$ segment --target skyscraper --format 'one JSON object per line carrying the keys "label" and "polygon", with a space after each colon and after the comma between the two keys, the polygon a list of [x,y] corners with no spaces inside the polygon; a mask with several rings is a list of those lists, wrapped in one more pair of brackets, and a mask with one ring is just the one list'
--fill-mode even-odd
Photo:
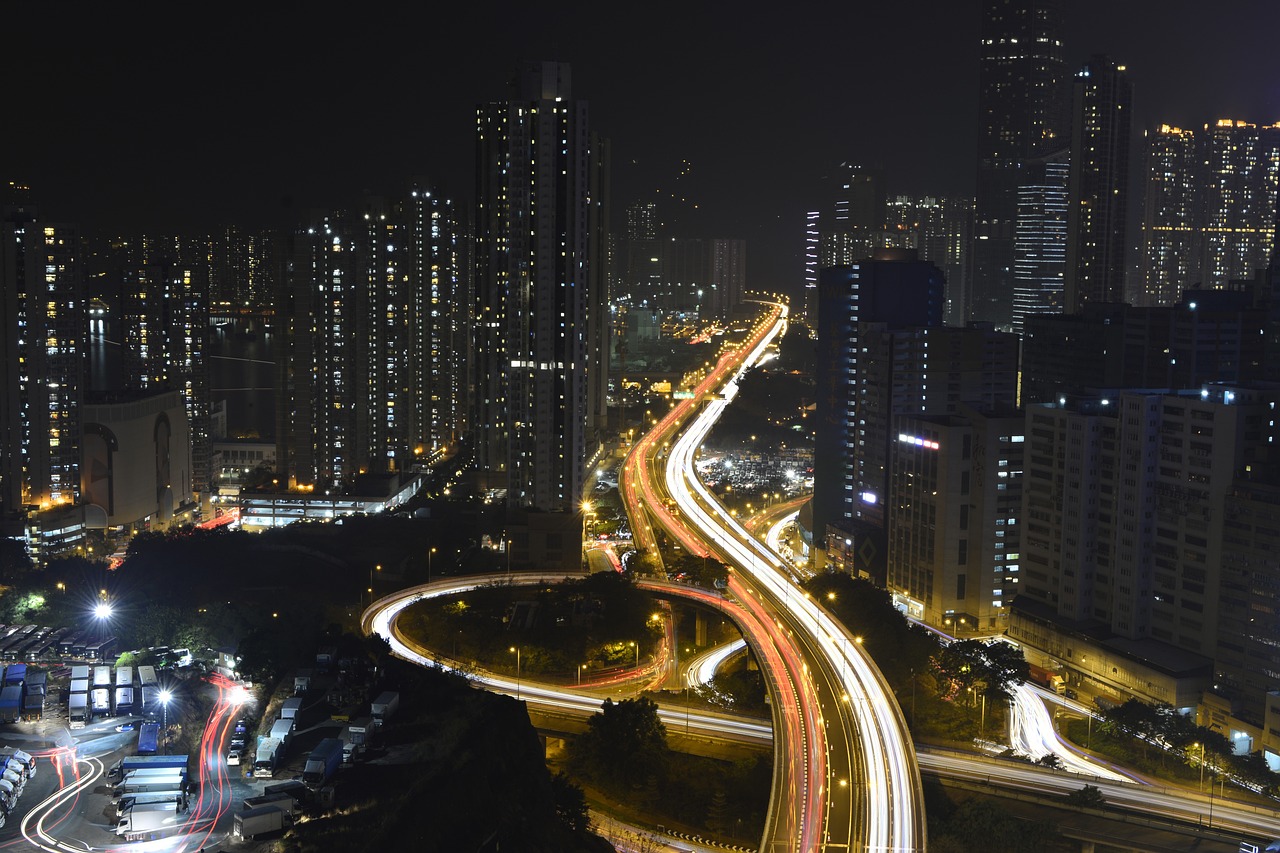
{"label": "skyscraper", "polygon": [[88,318],[83,293],[83,273],[77,229],[43,220],[21,192],[0,213],[0,351],[4,366],[4,392],[0,400],[0,507],[6,523],[32,504],[42,507],[77,503],[80,493],[80,413],[85,381],[85,340]]}
{"label": "skyscraper", "polygon": [[1028,160],[1067,147],[1066,67],[1063,58],[1062,35],[1065,14],[1063,0],[984,0],[980,35],[978,167],[974,217],[974,238],[967,319],[996,323],[998,327],[1010,327],[1013,318],[1014,256],[1018,188],[1023,184],[1023,167]]}
{"label": "skyscraper", "polygon": [[1132,90],[1124,67],[1105,56],[1094,56],[1076,75],[1074,83],[1066,270],[1066,310],[1076,312],[1087,302],[1124,302],[1126,269],[1125,262]]}
{"label": "skyscraper", "polygon": [[1200,183],[1196,139],[1194,132],[1165,124],[1146,136],[1146,178],[1142,223],[1143,233],[1142,278],[1139,292],[1133,294],[1132,303],[1143,306],[1173,305],[1177,302],[1183,289],[1196,286],[1200,279],[1201,252]]}
{"label": "skyscraper", "polygon": [[509,506],[546,510],[572,511],[581,497],[587,448],[588,371],[608,369],[604,364],[588,364],[588,320],[604,306],[590,304],[593,297],[604,299],[589,286],[591,157],[587,102],[573,99],[569,66],[561,62],[525,63],[519,70],[511,99],[482,105],[477,109],[475,418],[477,463],[494,488],[505,488]]}
{"label": "skyscraper", "polygon": [[1274,234],[1277,187],[1280,182],[1280,124],[1260,127],[1243,121],[1219,120],[1212,126],[1206,125],[1202,158],[1205,165],[1203,199],[1204,203],[1202,285],[1207,288],[1223,288],[1234,279],[1250,279],[1256,271],[1267,267]]}
{"label": "skyscraper", "polygon": [[1064,282],[1068,241],[1068,175],[1070,168],[1064,151],[1054,156],[1035,160],[1024,167],[1022,183],[1018,188],[1014,248],[1014,282],[1012,327],[1021,334],[1029,315],[1062,312],[1064,304]]}

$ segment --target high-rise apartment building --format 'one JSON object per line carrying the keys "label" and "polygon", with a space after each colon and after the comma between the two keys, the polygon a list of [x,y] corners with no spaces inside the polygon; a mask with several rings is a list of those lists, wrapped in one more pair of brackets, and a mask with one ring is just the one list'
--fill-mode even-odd
{"label": "high-rise apartment building", "polygon": [[1070,164],[1068,231],[1066,266],[1066,310],[1076,311],[1087,302],[1124,302],[1126,270],[1125,260],[1128,208],[1129,156],[1131,137],[1132,89],[1125,68],[1105,56],[1093,56],[1075,76],[1074,88]]}
{"label": "high-rise apartment building", "polygon": [[[1270,476],[1274,469],[1275,411],[1280,395],[1273,387],[1207,385],[1201,389],[1172,393],[1126,391],[1027,407],[1021,581],[1010,629],[1011,636],[1062,659],[1079,677],[1098,688],[1185,707],[1197,701],[1224,643],[1237,659],[1248,637],[1222,632],[1223,602],[1239,621],[1245,588],[1235,584],[1251,550],[1258,546],[1257,530],[1228,509],[1241,510],[1242,485]],[[1254,624],[1250,630],[1276,639],[1275,624]]]}
{"label": "high-rise apartment building", "polygon": [[840,165],[839,174],[831,191],[830,204],[823,216],[819,252],[819,268],[848,265],[871,256],[876,248],[883,246],[882,234],[885,224],[886,193],[883,169],[844,163]]}
{"label": "high-rise apartment building", "polygon": [[13,188],[12,198],[0,212],[0,346],[4,367],[4,392],[0,400],[0,510],[7,529],[29,506],[43,508],[77,503],[80,495],[80,413],[85,383],[86,338],[88,318],[78,231],[71,226],[44,221],[24,193]]}
{"label": "high-rise apartment building", "polygon": [[1203,153],[1203,244],[1202,287],[1225,288],[1232,280],[1252,278],[1256,271],[1267,267],[1274,238],[1277,187],[1280,182],[1280,124],[1261,127],[1241,121],[1219,120],[1213,126],[1206,125]]}
{"label": "high-rise apartment building", "polygon": [[511,99],[481,105],[477,111],[475,261],[476,290],[475,393],[478,468],[489,474],[491,486],[505,488],[508,506],[572,512],[581,498],[588,443],[587,427],[589,371],[607,370],[607,364],[589,364],[588,322],[605,308],[594,304],[590,276],[592,158],[586,102],[573,98],[569,65],[544,61],[521,66]]}
{"label": "high-rise apartment building", "polygon": [[1140,288],[1129,301],[1140,306],[1174,305],[1179,300],[1182,290],[1197,286],[1200,280],[1201,212],[1198,147],[1195,132],[1167,125],[1163,125],[1146,136],[1146,182],[1143,209],[1142,273]]}
{"label": "high-rise apartment building", "polygon": [[1062,36],[1065,12],[1063,0],[984,0],[980,34],[978,166],[967,318],[1009,328],[1013,319],[1014,261],[1019,188],[1023,183],[1023,168],[1029,160],[1068,147],[1067,71],[1063,58]]}
{"label": "high-rise apartment building", "polygon": [[1219,289],[1233,286],[1232,281],[1248,280],[1267,267],[1274,244],[1277,189],[1280,185],[1280,124],[1262,127],[1243,121],[1221,119],[1198,133],[1165,125],[1149,136],[1143,224],[1143,266],[1141,292],[1133,295],[1138,305],[1174,305],[1183,290],[1193,288]]}
{"label": "high-rise apartment building", "polygon": [[866,323],[884,323],[896,326],[941,326],[943,303],[943,273],[932,263],[919,261],[910,250],[882,250],[876,257],[852,265],[822,269],[819,280],[818,353],[816,376],[817,415],[813,509],[813,532],[815,544],[825,548],[829,527],[850,534],[854,523],[868,513],[881,517],[884,488],[858,488],[861,481],[855,470],[868,445],[862,396],[867,390],[858,383],[863,365],[863,331]]}
{"label": "high-rise apartment building", "polygon": [[437,190],[421,184],[397,200],[370,199],[359,212],[338,212],[319,219],[282,240],[281,268],[275,300],[277,361],[276,454],[278,471],[292,483],[324,489],[347,487],[360,474],[398,472],[434,458],[455,444],[464,429],[468,340],[465,237],[453,202]]}
{"label": "high-rise apartment building", "polygon": [[807,211],[805,215],[804,244],[803,254],[804,262],[803,274],[804,290],[803,308],[805,319],[812,327],[816,326],[818,277],[819,271],[819,249],[821,237],[821,213],[817,211]]}

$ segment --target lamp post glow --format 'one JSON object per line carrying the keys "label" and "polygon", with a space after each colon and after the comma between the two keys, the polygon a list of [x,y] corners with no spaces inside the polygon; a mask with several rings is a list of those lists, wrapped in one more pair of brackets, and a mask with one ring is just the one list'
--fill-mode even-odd
{"label": "lamp post glow", "polygon": [[432,566],[432,557],[437,551],[437,547],[431,547],[428,552],[428,566],[427,583],[431,584]]}
{"label": "lamp post glow", "polygon": [[169,740],[169,732],[167,722],[167,712],[172,696],[171,692],[167,689],[163,689],[159,691],[158,697],[162,707],[163,718],[164,748],[164,754],[168,754]]}
{"label": "lamp post glow", "polygon": [[519,646],[512,646],[508,650],[516,655],[516,675],[517,699],[520,699],[520,676],[521,654]]}

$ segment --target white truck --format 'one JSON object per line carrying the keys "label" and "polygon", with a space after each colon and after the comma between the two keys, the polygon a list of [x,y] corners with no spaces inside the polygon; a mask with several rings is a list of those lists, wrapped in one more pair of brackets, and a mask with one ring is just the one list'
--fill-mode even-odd
{"label": "white truck", "polygon": [[233,815],[233,837],[252,841],[257,835],[280,830],[292,824],[292,819],[287,813],[272,805],[267,805],[258,808],[237,812]]}
{"label": "white truck", "polygon": [[277,720],[273,725],[270,731],[269,737],[279,740],[282,746],[287,749],[288,744],[290,740],[295,727],[295,720],[282,718]]}
{"label": "white truck", "polygon": [[70,694],[68,708],[69,728],[73,730],[84,728],[89,720],[89,709],[88,694],[84,692],[74,692]]}
{"label": "white truck", "polygon": [[371,715],[375,725],[381,726],[389,718],[395,714],[399,704],[399,694],[395,692],[383,692],[371,704]]}
{"label": "white truck", "polygon": [[283,746],[278,738],[265,738],[258,743],[254,764],[254,777],[259,778],[272,778],[274,774]]}
{"label": "white truck", "polygon": [[271,794],[264,794],[259,796],[246,798],[244,802],[244,810],[247,811],[268,806],[284,811],[294,820],[302,815],[302,806],[300,800],[288,793],[282,792]]}
{"label": "white truck", "polygon": [[29,778],[36,776],[36,765],[35,758],[30,754],[22,750],[11,747],[0,748],[0,758],[7,759],[13,762],[17,762],[25,767],[26,776]]}
{"label": "white truck", "polygon": [[303,699],[296,696],[285,700],[281,708],[280,719],[289,720],[295,720],[302,707]]}
{"label": "white truck", "polygon": [[155,839],[167,835],[183,822],[177,802],[137,804],[118,817],[115,833],[129,842]]}

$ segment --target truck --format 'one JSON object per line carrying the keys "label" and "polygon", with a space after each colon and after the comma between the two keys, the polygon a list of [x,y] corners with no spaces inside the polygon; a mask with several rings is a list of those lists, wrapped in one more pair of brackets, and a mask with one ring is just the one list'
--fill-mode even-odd
{"label": "truck", "polygon": [[[177,790],[185,787],[187,776],[185,769],[179,768],[161,768],[149,768],[126,771],[117,786],[116,794],[117,798],[125,794],[139,792],[126,789],[163,783],[173,785]],[[150,788],[147,790],[164,790],[164,788]]]}
{"label": "truck", "polygon": [[3,806],[3,811],[7,813],[12,811],[18,800],[18,790],[8,781],[0,778],[0,806]]}
{"label": "truck", "polygon": [[261,834],[281,830],[292,824],[292,820],[283,810],[270,805],[234,813],[233,820],[233,836],[240,839],[251,840]]}
{"label": "truck", "polygon": [[116,790],[113,794],[113,799],[119,801],[131,796],[142,794],[163,793],[181,794],[186,791],[185,777],[175,775],[169,776],[150,776],[139,779],[126,779]]}
{"label": "truck", "polygon": [[85,679],[71,679],[68,690],[69,693],[83,693],[87,694],[89,690],[89,681],[86,677]]}
{"label": "truck", "polygon": [[295,723],[293,719],[282,719],[277,720],[272,726],[269,737],[279,740],[286,750],[294,729]]}
{"label": "truck", "polygon": [[355,743],[349,725],[342,728],[339,738],[342,744],[343,751],[342,760],[342,766],[346,767],[352,765],[360,747]]}
{"label": "truck", "polygon": [[279,759],[283,752],[281,741],[276,738],[261,738],[256,751],[254,763],[254,777],[259,778],[271,778],[274,774]]}
{"label": "truck", "polygon": [[43,671],[37,672],[31,672],[29,671],[25,682],[28,693],[37,692],[43,695],[47,693],[47,683],[48,673]]}
{"label": "truck", "polygon": [[96,716],[109,716],[111,712],[111,687],[97,687],[92,690],[90,694],[90,704],[92,712]]}
{"label": "truck", "polygon": [[155,671],[155,667],[151,665],[139,665],[137,668],[138,684],[144,687],[153,686],[158,686],[159,682]]}
{"label": "truck", "polygon": [[17,775],[20,782],[24,785],[29,777],[26,766],[14,759],[10,758],[0,758],[0,776],[11,772]]}
{"label": "truck", "polygon": [[305,762],[302,775],[303,782],[313,789],[322,786],[330,780],[339,768],[343,756],[342,742],[336,738],[325,738],[318,743]]}
{"label": "truck", "polygon": [[188,797],[186,791],[164,791],[158,792],[134,794],[122,797],[116,802],[116,812],[118,816],[123,814],[135,806],[146,805],[157,803],[176,803],[179,812],[185,812],[188,807]]}
{"label": "truck", "polygon": [[117,688],[122,687],[131,687],[134,685],[133,676],[133,667],[129,666],[122,666],[117,668],[115,675],[115,685]]}
{"label": "truck", "polygon": [[10,685],[0,688],[0,723],[16,722],[21,718],[22,695],[22,685]]}
{"label": "truck", "polygon": [[1035,665],[1029,665],[1029,680],[1041,686],[1052,690],[1059,695],[1063,694],[1067,688],[1064,677],[1060,674]]}
{"label": "truck", "polygon": [[110,688],[113,684],[110,666],[95,666],[93,669],[93,688]]}
{"label": "truck", "polygon": [[89,721],[88,693],[74,692],[69,696],[68,712],[70,729],[84,728]]}
{"label": "truck", "polygon": [[334,646],[323,646],[318,649],[315,661],[316,669],[322,672],[326,672],[336,663],[337,653],[337,648]]}
{"label": "truck", "polygon": [[23,697],[21,712],[21,719],[24,721],[37,721],[41,720],[43,716],[44,696],[43,692],[26,692]]}
{"label": "truck", "polygon": [[136,805],[124,812],[117,820],[116,833],[127,841],[138,841],[155,839],[166,835],[183,821],[177,803],[167,802]]}
{"label": "truck", "polygon": [[15,789],[20,796],[25,786],[25,777],[19,772],[13,769],[5,768],[0,774],[0,778],[10,782]]}
{"label": "truck", "polygon": [[259,796],[246,798],[243,805],[246,811],[267,806],[279,809],[287,813],[291,818],[295,819],[301,815],[302,811],[301,802],[287,791],[271,794],[264,794]]}
{"label": "truck", "polygon": [[109,777],[119,777],[134,771],[162,768],[166,769],[181,770],[185,775],[189,762],[189,754],[176,754],[174,755],[141,755],[125,757],[108,771]]}
{"label": "truck", "polygon": [[280,794],[286,794],[294,798],[300,808],[312,801],[313,793],[299,778],[265,785],[263,791],[264,796]]}
{"label": "truck", "polygon": [[310,688],[312,676],[312,670],[309,668],[302,668],[296,672],[294,682],[294,694],[299,695],[307,692]]}
{"label": "truck", "polygon": [[281,708],[280,719],[293,720],[297,718],[298,713],[301,709],[303,701],[301,697],[295,697],[285,700]]}
{"label": "truck", "polygon": [[397,711],[399,703],[399,694],[395,692],[383,692],[371,704],[371,715],[376,725],[381,725]]}
{"label": "truck", "polygon": [[141,724],[139,731],[139,738],[137,748],[138,755],[155,755],[158,751],[158,741],[160,726],[158,722],[148,721]]}
{"label": "truck", "polygon": [[11,761],[15,761],[25,766],[26,770],[26,774],[28,778],[32,777],[36,775],[36,760],[32,755],[22,750],[7,746],[0,749],[0,758],[7,759]]}
{"label": "truck", "polygon": [[367,716],[358,719],[350,723],[348,727],[353,741],[357,746],[366,749],[370,746],[374,730],[372,718]]}
{"label": "truck", "polygon": [[23,663],[10,664],[5,668],[4,677],[4,683],[6,686],[13,685],[21,685],[25,682],[27,673],[27,666]]}
{"label": "truck", "polygon": [[90,667],[86,665],[75,665],[71,667],[71,673],[70,677],[72,681],[79,680],[83,680],[87,681],[90,677]]}
{"label": "truck", "polygon": [[114,705],[114,711],[116,715],[123,716],[131,716],[135,714],[134,693],[134,688],[131,686],[126,687],[118,686],[115,688]]}

